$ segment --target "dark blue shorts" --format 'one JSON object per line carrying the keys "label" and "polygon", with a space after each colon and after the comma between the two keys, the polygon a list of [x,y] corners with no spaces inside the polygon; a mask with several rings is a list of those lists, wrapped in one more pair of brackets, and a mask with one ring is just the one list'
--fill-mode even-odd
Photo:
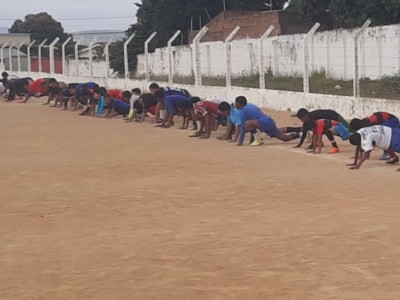
{"label": "dark blue shorts", "polygon": [[282,133],[277,127],[275,121],[269,118],[262,118],[257,120],[260,126],[261,131],[267,134],[272,137],[274,137],[278,136]]}
{"label": "dark blue shorts", "polygon": [[391,119],[387,121],[386,121],[381,124],[380,125],[392,128],[400,128],[400,123],[398,118],[396,117],[395,117]]}
{"label": "dark blue shorts", "polygon": [[392,128],[392,136],[391,140],[390,149],[398,153],[400,153],[400,128]]}

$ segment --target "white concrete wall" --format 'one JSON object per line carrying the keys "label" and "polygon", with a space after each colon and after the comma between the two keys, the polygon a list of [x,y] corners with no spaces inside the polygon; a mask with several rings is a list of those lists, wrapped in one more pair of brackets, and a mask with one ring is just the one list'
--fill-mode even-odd
{"label": "white concrete wall", "polygon": [[[107,75],[107,65],[105,61],[97,61],[93,60],[93,76],[98,77],[106,77]],[[90,71],[90,65],[89,60],[80,60],[78,61],[79,71],[79,75],[82,76],[89,77],[91,76]],[[65,73],[68,75],[75,76],[77,73],[77,65],[76,60],[69,60],[67,61],[66,62],[66,68]],[[110,73],[112,73],[112,70],[110,70]]]}
{"label": "white concrete wall", "polygon": [[[362,77],[376,79],[386,75],[392,75],[400,71],[400,24],[394,25],[368,28],[361,37],[359,51]],[[319,32],[311,39],[309,47],[310,51],[311,71],[324,71],[332,77],[350,80],[353,78],[353,30],[339,30]],[[303,74],[304,56],[303,42],[304,34],[271,37],[265,41],[264,46],[265,70],[271,69],[275,75],[299,75]],[[243,40],[233,40],[232,45],[232,72],[234,76],[257,74],[259,65],[258,44],[256,39],[245,39]],[[208,42],[200,44],[202,72],[203,76],[226,76],[226,54],[224,42]],[[190,46],[175,47],[175,75],[187,76],[192,74],[192,58]],[[153,75],[168,75],[168,52],[166,48],[161,48],[149,54],[150,69]],[[145,55],[138,55],[139,64],[138,75],[144,75]]]}
{"label": "white concrete wall", "polygon": [[[346,118],[360,117],[364,117],[378,111],[388,111],[400,117],[400,102],[395,100],[389,100],[362,98],[356,99],[352,97],[339,96],[315,94],[309,94],[293,92],[244,88],[234,87],[229,88],[223,87],[203,86],[197,87],[189,85],[181,85],[179,86],[188,89],[192,95],[205,96],[218,96],[233,101],[238,95],[245,95],[250,102],[269,109],[280,111],[296,111],[302,107],[309,109],[317,109],[319,108],[336,110]],[[136,80],[114,79],[102,77],[103,78],[92,78],[91,81],[95,81],[100,85],[109,88],[130,89],[138,87],[145,91],[150,83],[143,80]],[[86,82],[90,80],[86,77],[67,76],[55,75],[55,77],[66,82]],[[20,77],[29,76],[35,79],[42,76],[37,73],[33,73],[21,72]]]}

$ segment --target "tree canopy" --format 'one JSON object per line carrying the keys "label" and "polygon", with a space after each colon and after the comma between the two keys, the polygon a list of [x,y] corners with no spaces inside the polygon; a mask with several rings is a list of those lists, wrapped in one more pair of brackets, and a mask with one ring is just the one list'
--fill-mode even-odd
{"label": "tree canopy", "polygon": [[[146,39],[150,36],[152,32],[157,31],[158,34],[150,46],[150,48],[162,47],[166,45],[169,39],[177,30],[181,30],[182,36],[176,40],[176,44],[188,42],[188,31],[193,27],[194,31],[202,27],[223,10],[223,0],[142,0],[134,5],[138,7],[137,14],[137,23],[130,26],[126,33],[128,37],[135,31],[136,35],[129,47],[129,51],[130,61],[135,62],[137,54],[143,53],[143,45]],[[252,10],[260,11],[269,10],[270,0],[225,0],[226,10]],[[111,50],[112,52],[111,66],[118,71],[123,71],[122,42],[113,46]],[[281,9],[287,0],[272,0],[273,9]]]}
{"label": "tree canopy", "polygon": [[400,0],[298,0],[296,4],[299,10],[300,14],[312,21],[316,21],[324,14],[329,13],[333,20],[334,28],[351,28],[361,26],[368,18],[372,20],[372,26],[400,23]]}
{"label": "tree canopy", "polygon": [[54,40],[56,37],[60,37],[61,42],[66,40],[70,36],[65,33],[61,23],[53,19],[52,16],[45,12],[35,14],[30,14],[26,15],[24,20],[17,19],[9,30],[10,33],[31,33],[31,38],[39,42],[40,42],[47,38],[50,41]]}

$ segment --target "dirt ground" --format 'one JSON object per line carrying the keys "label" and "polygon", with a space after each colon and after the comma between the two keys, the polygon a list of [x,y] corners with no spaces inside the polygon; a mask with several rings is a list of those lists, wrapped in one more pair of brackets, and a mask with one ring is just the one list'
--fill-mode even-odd
{"label": "dirt ground", "polygon": [[[396,166],[387,166],[375,159],[381,154],[378,150],[360,171],[349,171],[345,166],[353,152],[351,146],[343,146],[340,155],[312,155],[276,140],[267,138],[263,147],[238,147],[215,139],[203,140],[188,138],[189,131],[155,128],[153,124],[126,124],[119,118],[109,120],[86,117],[41,105],[40,101],[35,100],[28,104],[0,103],[0,300],[145,299],[308,299],[400,299],[400,225],[399,174]],[[297,121],[286,113],[270,112],[280,125],[292,125]]]}

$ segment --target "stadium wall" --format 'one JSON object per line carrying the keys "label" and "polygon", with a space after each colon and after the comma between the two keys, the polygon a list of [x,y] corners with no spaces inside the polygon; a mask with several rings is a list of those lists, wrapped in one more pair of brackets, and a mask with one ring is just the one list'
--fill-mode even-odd
{"label": "stadium wall", "polygon": [[[187,89],[194,95],[201,96],[218,96],[231,101],[237,96],[242,95],[246,96],[250,102],[268,109],[280,111],[290,111],[294,112],[303,107],[310,109],[329,108],[341,113],[345,118],[364,117],[376,111],[388,111],[400,117],[400,106],[399,101],[393,100],[376,99],[316,94],[271,90],[265,90],[235,87],[196,86],[190,85],[178,85]],[[143,80],[130,80],[101,77],[90,79],[88,77],[64,76],[56,74],[54,76],[59,80],[67,82],[80,82],[95,81],[100,85],[109,88],[130,89],[138,87],[146,91],[150,83]],[[19,76],[28,76],[34,78],[39,78],[44,76],[44,74],[22,72]],[[168,83],[160,82],[161,85]]]}

